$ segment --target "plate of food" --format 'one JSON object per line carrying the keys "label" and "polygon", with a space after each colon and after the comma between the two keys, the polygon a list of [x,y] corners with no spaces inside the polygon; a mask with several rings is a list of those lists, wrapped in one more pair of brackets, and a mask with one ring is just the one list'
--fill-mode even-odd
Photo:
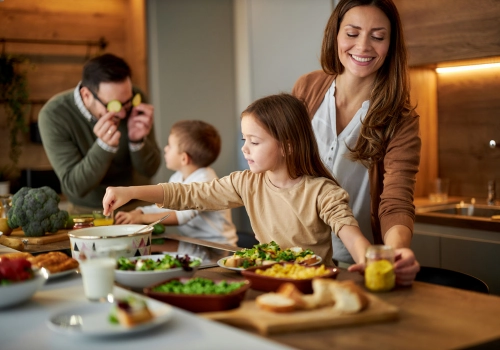
{"label": "plate of food", "polygon": [[48,328],[58,333],[80,336],[99,337],[118,336],[133,333],[142,332],[161,325],[165,323],[173,317],[173,308],[169,305],[151,299],[138,296],[131,294],[122,294],[120,295],[115,295],[115,300],[113,304],[109,303],[87,303],[83,305],[72,307],[58,311],[49,317],[46,323]]}
{"label": "plate of food", "polygon": [[251,267],[268,265],[280,262],[291,262],[309,266],[321,264],[322,258],[309,249],[303,249],[300,247],[294,247],[282,249],[276,242],[272,241],[269,243],[256,244],[251,248],[245,248],[235,252],[232,256],[219,259],[217,264],[221,267],[237,271],[241,271]]}
{"label": "plate of food", "polygon": [[191,277],[197,270],[201,264],[202,260],[197,257],[186,255],[164,254],[162,255],[151,255],[129,258],[122,257],[117,260],[117,267],[115,271],[115,281],[122,285],[133,288],[141,289],[172,278],[181,277]]}
{"label": "plate of food", "polygon": [[56,279],[73,273],[77,271],[79,266],[78,261],[61,252],[54,251],[52,252],[41,254],[34,256],[28,257],[27,260],[31,262],[33,266],[40,268],[45,268],[49,273],[49,280]]}
{"label": "plate of food", "polygon": [[49,273],[48,279],[49,281],[52,280],[57,279],[62,277],[67,276],[74,273],[78,271],[78,268],[75,268],[71,269],[53,273]]}

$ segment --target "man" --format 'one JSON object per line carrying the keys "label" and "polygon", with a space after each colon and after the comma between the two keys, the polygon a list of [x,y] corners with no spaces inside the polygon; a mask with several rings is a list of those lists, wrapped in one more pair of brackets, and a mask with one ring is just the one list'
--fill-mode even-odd
{"label": "man", "polygon": [[[50,99],[40,111],[38,123],[43,144],[48,157],[61,183],[62,191],[72,205],[69,211],[73,213],[89,213],[95,209],[102,209],[102,200],[107,186],[130,186],[138,183],[138,174],[150,179],[156,172],[161,162],[161,152],[155,140],[153,129],[153,106],[139,101],[144,98],[138,89],[132,86],[130,68],[124,60],[111,54],[106,54],[92,59],[84,65],[82,79],[75,89],[63,92]],[[135,97],[140,93],[142,97]],[[126,208],[132,209],[134,205]]]}

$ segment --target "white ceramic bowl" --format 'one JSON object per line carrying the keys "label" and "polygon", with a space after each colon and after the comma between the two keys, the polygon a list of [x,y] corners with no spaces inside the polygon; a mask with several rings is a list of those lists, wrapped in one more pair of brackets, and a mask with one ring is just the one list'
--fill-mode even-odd
{"label": "white ceramic bowl", "polygon": [[[115,270],[115,281],[122,285],[133,288],[140,289],[174,278],[183,277],[192,277],[198,269],[198,265],[197,267],[193,267],[191,271],[186,271],[181,268],[172,268],[167,270],[151,271],[133,271]],[[161,259],[166,255],[152,255],[148,256],[129,258],[130,260],[145,259]],[[196,257],[190,256],[191,259],[197,259]]]}
{"label": "white ceramic bowl", "polygon": [[153,228],[138,233],[134,233],[147,225],[112,225],[110,226],[98,226],[74,230],[69,233],[72,256],[74,259],[81,260],[81,255],[84,254],[86,258],[91,258],[101,256],[111,251],[118,257],[129,257],[149,255],[151,252],[151,240]]}
{"label": "white ceramic bowl", "polygon": [[34,278],[25,281],[13,283],[5,286],[0,286],[0,308],[6,308],[17,305],[30,300],[37,290],[38,290],[43,286],[46,281],[48,277],[48,273],[40,270],[35,273]]}

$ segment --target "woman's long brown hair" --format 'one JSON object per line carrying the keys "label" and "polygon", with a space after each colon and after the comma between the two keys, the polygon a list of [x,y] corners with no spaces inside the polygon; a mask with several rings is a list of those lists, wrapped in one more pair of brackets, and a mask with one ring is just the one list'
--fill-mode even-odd
{"label": "woman's long brown hair", "polygon": [[410,115],[414,108],[410,103],[410,91],[407,60],[407,52],[404,40],[401,21],[396,7],[391,0],[341,0],[334,10],[326,26],[323,40],[321,56],[321,64],[325,73],[335,75],[342,74],[346,68],[341,64],[338,54],[337,36],[344,16],[352,7],[363,6],[374,6],[380,9],[389,19],[391,26],[390,46],[385,61],[377,73],[371,92],[369,109],[363,123],[357,143],[350,151],[350,158],[361,162],[368,167],[372,162],[376,162],[383,158],[389,141],[400,124]]}
{"label": "woman's long brown hair", "polygon": [[254,117],[257,122],[268,131],[271,136],[276,139],[280,148],[284,151],[288,173],[291,179],[295,179],[301,176],[306,175],[316,177],[324,177],[334,181],[338,186],[338,183],[333,176],[324,165],[320,157],[318,148],[306,106],[302,101],[289,94],[278,94],[269,96],[259,99],[254,102],[241,114],[241,118],[248,116]]}

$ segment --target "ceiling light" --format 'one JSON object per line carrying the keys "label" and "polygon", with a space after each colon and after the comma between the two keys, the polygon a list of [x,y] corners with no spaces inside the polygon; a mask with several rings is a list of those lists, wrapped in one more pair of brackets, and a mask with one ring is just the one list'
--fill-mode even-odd
{"label": "ceiling light", "polygon": [[489,68],[500,68],[500,62],[498,63],[494,63],[480,64],[463,66],[447,67],[442,67],[436,68],[436,72],[439,73],[443,73],[460,72],[465,71],[482,69]]}

